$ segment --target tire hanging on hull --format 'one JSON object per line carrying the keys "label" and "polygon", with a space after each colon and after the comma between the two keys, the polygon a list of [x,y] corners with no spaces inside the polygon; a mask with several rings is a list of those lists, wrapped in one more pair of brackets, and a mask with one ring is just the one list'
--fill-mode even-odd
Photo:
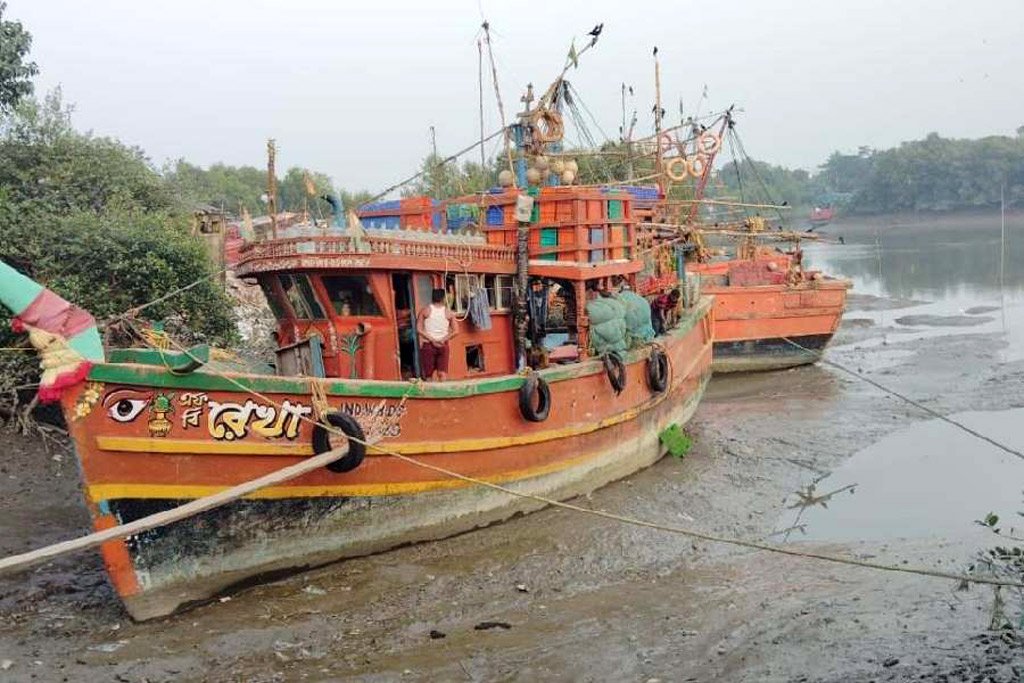
{"label": "tire hanging on hull", "polygon": [[620,394],[625,388],[627,381],[626,367],[622,359],[617,353],[609,352],[604,355],[602,359],[610,382],[616,395]]}
{"label": "tire hanging on hull", "polygon": [[545,380],[536,374],[530,374],[520,388],[518,398],[519,407],[522,415],[527,420],[533,422],[542,422],[548,418],[551,407],[551,401],[550,388]]}
{"label": "tire hanging on hull", "polygon": [[662,349],[656,347],[651,350],[646,367],[647,382],[651,390],[656,393],[661,393],[665,391],[668,385],[668,378],[669,372],[668,363],[668,359],[665,353]]}
{"label": "tire hanging on hull", "polygon": [[[341,458],[327,465],[327,469],[333,472],[342,473],[352,471],[362,463],[366,453],[365,436],[363,429],[355,418],[347,413],[339,412],[331,412],[322,417],[324,421],[332,427],[336,428],[344,433],[348,441],[348,453]],[[314,452],[318,455],[331,450],[331,432],[323,425],[319,424],[314,428],[312,441]]]}

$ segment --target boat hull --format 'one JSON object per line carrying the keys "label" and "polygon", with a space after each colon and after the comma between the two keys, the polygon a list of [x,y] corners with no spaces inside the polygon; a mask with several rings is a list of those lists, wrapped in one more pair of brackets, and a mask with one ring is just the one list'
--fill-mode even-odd
{"label": "boat hull", "polygon": [[713,369],[715,373],[752,372],[779,370],[818,362],[833,334],[820,334],[779,338],[757,339],[714,343]]}
{"label": "boat hull", "polygon": [[714,296],[716,301],[716,330],[713,372],[763,371],[780,369],[817,362],[840,324],[845,305],[848,282],[840,280],[825,279],[790,285],[722,286],[703,286],[703,291]]}
{"label": "boat hull", "polygon": [[[324,386],[331,407],[354,415],[369,430],[384,435],[380,445],[411,458],[547,499],[563,499],[585,493],[652,464],[664,453],[657,435],[670,424],[684,424],[694,412],[710,375],[713,332],[712,303],[705,298],[661,343],[670,359],[671,377],[667,391],[654,393],[645,382],[646,348],[627,355],[627,387],[616,396],[598,360],[541,370],[551,389],[552,409],[546,422],[524,421],[518,409],[519,376],[426,385],[394,382],[329,381]],[[459,533],[542,507],[539,501],[460,481],[371,450],[360,467],[348,473],[318,471],[188,519],[102,546],[110,579],[132,617],[141,620],[162,616],[260,579],[411,543]],[[88,504],[98,529],[125,523],[266,474],[311,455],[313,426],[290,416],[305,412],[312,400],[299,379],[234,377],[263,397],[254,399],[215,374],[173,375],[155,366],[97,365],[83,389],[66,395],[64,405],[81,463]],[[144,401],[149,408],[129,421],[126,401]]]}

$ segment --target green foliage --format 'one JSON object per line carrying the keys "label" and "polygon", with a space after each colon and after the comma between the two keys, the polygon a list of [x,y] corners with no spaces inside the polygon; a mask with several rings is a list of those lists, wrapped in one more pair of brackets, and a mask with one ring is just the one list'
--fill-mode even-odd
{"label": "green foliage", "polygon": [[[253,216],[266,214],[267,173],[265,169],[248,166],[233,166],[217,163],[205,169],[181,159],[164,167],[162,174],[169,192],[184,206],[203,204],[215,206],[233,215],[240,215],[243,208]],[[279,211],[307,212],[318,218],[331,215],[331,205],[320,198],[326,194],[334,194],[340,197],[345,207],[355,206],[368,200],[372,195],[364,191],[354,193],[335,189],[331,178],[326,174],[299,167],[292,167],[277,182]],[[315,192],[313,196],[308,193],[305,179],[307,175],[312,182]]]}
{"label": "green foliage", "polygon": [[147,211],[168,209],[172,198],[162,180],[152,169],[141,149],[126,146],[115,140],[74,132],[70,122],[70,109],[62,105],[61,94],[58,89],[46,97],[43,103],[30,100],[23,102],[0,127],[0,186],[6,197],[23,211],[32,210],[62,214],[78,210],[104,211],[110,208]]}
{"label": "green foliage", "polygon": [[866,178],[855,191],[853,207],[862,212],[933,211],[991,206],[999,204],[1001,188],[1005,186],[1007,203],[1014,204],[1024,203],[1024,137],[992,136],[974,140],[947,139],[932,132],[923,140],[904,143],[893,149],[872,152],[867,158],[870,167]]}
{"label": "green foliage", "polygon": [[184,205],[206,204],[216,206],[232,214],[239,214],[243,207],[253,215],[266,214],[266,204],[262,198],[267,193],[267,175],[265,170],[249,166],[236,167],[218,163],[204,169],[180,159],[163,169],[163,177],[170,191]]}
{"label": "green foliage", "polygon": [[[75,132],[57,91],[43,103],[23,102],[0,125],[0,258],[100,318],[128,310],[212,273],[202,244],[188,235],[187,217],[158,173],[151,168],[141,151],[112,140]],[[154,319],[175,314],[193,338],[223,343],[234,341],[235,335],[230,301],[214,278],[145,312]],[[10,346],[10,337],[0,341]]]}
{"label": "green foliage", "polygon": [[718,184],[715,195],[725,194],[737,201],[778,205],[785,202],[790,206],[804,208],[816,203],[820,189],[809,173],[802,169],[791,169],[754,160],[728,162],[717,173]]}
{"label": "green foliage", "polygon": [[441,158],[429,154],[424,160],[421,167],[422,177],[402,188],[402,197],[427,196],[442,200],[483,191],[496,185],[497,173],[507,164],[502,157],[493,159],[483,166],[477,162],[467,160],[460,164],[453,162],[440,164]]}
{"label": "green foliage", "polygon": [[[331,178],[324,174],[293,166],[278,183],[278,198],[279,206],[284,210],[298,212],[307,211],[315,218],[325,218],[331,215],[332,209],[329,203],[320,198],[322,195],[334,193],[333,184]],[[307,185],[307,177],[313,188],[313,194],[309,193]]]}
{"label": "green foliage", "polygon": [[[99,319],[122,313],[213,273],[202,244],[188,236],[185,219],[161,212],[135,212],[78,210],[62,215],[21,212],[8,204],[0,203],[0,219],[6,222],[0,242],[0,258],[69,300],[88,310]],[[153,320],[175,318],[191,340],[226,344],[235,341],[235,331],[230,302],[215,278],[211,277],[205,282],[164,302],[146,309],[142,315]]]}
{"label": "green foliage", "polygon": [[0,113],[7,111],[33,92],[32,77],[38,73],[38,68],[35,63],[27,60],[32,41],[31,34],[25,30],[20,22],[3,19],[7,6],[6,2],[0,2]]}

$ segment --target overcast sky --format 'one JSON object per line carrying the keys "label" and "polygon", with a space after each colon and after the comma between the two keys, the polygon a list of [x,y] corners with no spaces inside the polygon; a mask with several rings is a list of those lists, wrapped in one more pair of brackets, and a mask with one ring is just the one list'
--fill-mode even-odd
{"label": "overcast sky", "polygon": [[[167,0],[8,0],[8,18],[21,20],[34,36],[32,56],[40,67],[39,91],[60,85],[80,127],[142,146],[157,165],[180,156],[205,166],[213,162],[262,165],[266,137],[278,139],[280,167],[305,166],[328,173],[344,188],[376,191],[409,174],[429,150],[429,126],[435,125],[441,154],[464,147],[479,136],[476,41],[482,14],[491,22],[500,87],[507,112],[516,109],[527,81],[541,89],[558,73],[573,37],[581,48],[592,25],[604,22],[604,34],[569,77],[608,135],[616,137],[621,117],[620,83],[633,85],[641,132],[650,131],[654,92],[651,47],[659,46],[664,104],[670,121],[678,120],[678,103],[707,112],[736,103],[742,110],[738,129],[752,157],[812,169],[834,150],[853,151],[860,145],[885,147],[935,131],[953,138],[1013,133],[1024,121],[1024,0],[733,0],[729,2],[547,1],[443,0],[348,2],[321,0]],[[485,82],[486,129],[499,127],[489,74]],[[709,100],[698,102],[705,83]]]}

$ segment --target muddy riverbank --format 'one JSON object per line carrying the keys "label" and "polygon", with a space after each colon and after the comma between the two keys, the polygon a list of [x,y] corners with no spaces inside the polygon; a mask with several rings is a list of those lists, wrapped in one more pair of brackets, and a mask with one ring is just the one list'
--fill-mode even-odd
{"label": "muddy riverbank", "polygon": [[[992,595],[986,588],[961,591],[950,581],[829,564],[715,545],[560,510],[547,510],[454,538],[333,565],[244,592],[175,617],[134,625],[120,609],[93,553],[60,560],[28,574],[0,580],[0,679],[16,681],[139,681],[489,680],[784,681],[1016,680],[1024,670],[1024,652],[1017,641],[988,633]],[[828,476],[908,430],[927,426],[928,416],[833,367],[821,365],[777,373],[715,378],[690,428],[696,445],[684,460],[671,458],[579,501],[591,507],[724,535],[783,542],[786,527],[806,522],[807,536],[793,530],[787,541],[796,547],[892,563],[960,571],[990,538],[938,520],[926,533],[904,522],[892,495],[949,490],[949,478],[933,468],[900,468],[895,486],[883,491],[866,480],[843,502],[796,519],[796,492],[814,483],[827,492]],[[1012,319],[1007,332],[997,320],[968,327],[902,324],[896,319],[910,315],[969,315],[967,307],[1000,305],[993,289],[950,295],[943,286],[871,279],[873,254],[865,243],[808,249],[811,262],[852,276],[864,294],[854,299],[828,358],[898,390],[943,413],[1006,411],[1024,406],[1024,359],[1016,354]],[[0,553],[9,554],[80,534],[87,524],[72,456],[5,433],[0,478]],[[837,535],[852,512],[883,498],[891,512],[886,534]],[[993,456],[990,446],[966,441],[961,457],[982,463]],[[984,499],[977,501],[977,517],[990,511]],[[960,275],[962,281],[982,280],[973,272]],[[901,455],[884,449],[879,458]]]}

